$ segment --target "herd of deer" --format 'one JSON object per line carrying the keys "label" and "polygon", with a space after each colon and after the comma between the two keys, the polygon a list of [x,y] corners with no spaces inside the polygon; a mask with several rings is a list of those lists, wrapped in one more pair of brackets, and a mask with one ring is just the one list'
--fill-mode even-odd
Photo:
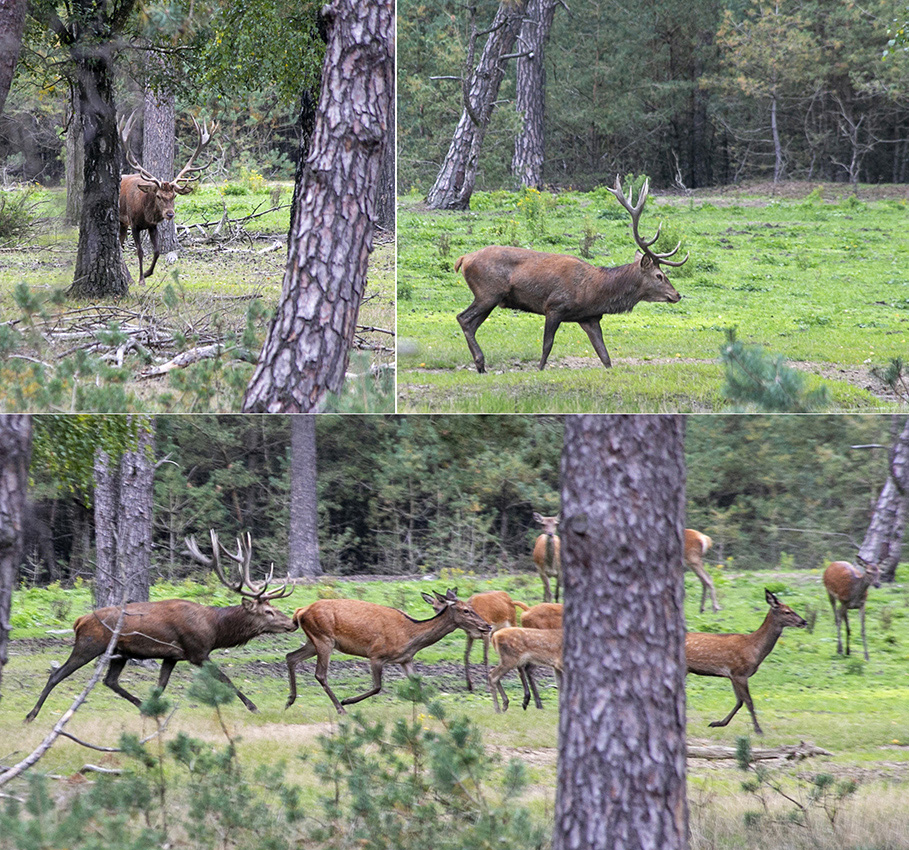
{"label": "herd of deer", "polygon": [[[35,719],[51,690],[79,668],[104,654],[119,626],[113,658],[103,682],[138,707],[142,701],[119,685],[120,675],[129,659],[161,659],[158,687],[165,688],[176,662],[184,660],[201,667],[215,649],[239,646],[260,635],[291,632],[299,628],[306,634],[306,644],[286,655],[290,692],[285,708],[293,704],[297,696],[296,669],[299,662],[316,656],[315,677],[338,711],[381,692],[384,666],[396,663],[412,676],[414,655],[459,628],[468,635],[464,661],[467,689],[473,691],[469,661],[473,640],[483,640],[483,666],[496,711],[508,709],[509,700],[500,680],[510,671],[517,670],[524,688],[524,709],[532,696],[538,709],[543,707],[531,672],[535,666],[551,667],[561,685],[562,659],[562,604],[548,600],[532,607],[511,598],[506,591],[481,592],[465,600],[458,599],[456,589],[421,596],[436,612],[432,618],[417,621],[398,609],[352,599],[321,599],[297,610],[290,618],[271,603],[294,592],[287,582],[269,592],[272,573],[260,584],[250,580],[252,544],[249,534],[238,540],[236,554],[225,548],[211,530],[212,557],[203,554],[192,537],[186,540],[191,557],[215,571],[221,582],[244,598],[239,606],[217,607],[176,599],[101,608],[78,618],[74,624],[75,642],[69,659],[53,672],[25,722]],[[806,628],[805,620],[766,589],[767,615],[757,631],[747,634],[686,633],[687,673],[730,678],[737,702],[729,714],[709,726],[726,726],[744,704],[748,707],[755,732],[762,735],[747,684],[787,626]],[[822,577],[833,608],[837,630],[837,650],[841,655],[840,622],[846,625],[846,655],[849,651],[848,609],[859,609],[865,658],[869,657],[865,638],[864,611],[869,586],[881,586],[878,566],[859,559],[858,565],[833,561]],[[339,700],[328,683],[329,660],[333,650],[370,660],[372,688],[359,695]],[[534,557],[549,597],[548,576],[555,576],[558,598],[560,567],[560,543],[555,531],[560,517],[533,516],[543,529],[534,546]],[[708,590],[718,611],[714,589],[701,560],[713,541],[697,531],[685,529],[684,563],[695,571],[703,584],[702,611]],[[250,712],[258,709],[221,670],[214,668],[221,680],[231,686]],[[239,580],[230,581],[221,564],[222,556],[238,564]],[[487,660],[490,642],[501,662],[490,671]],[[522,609],[521,626],[517,624],[516,609]]]}

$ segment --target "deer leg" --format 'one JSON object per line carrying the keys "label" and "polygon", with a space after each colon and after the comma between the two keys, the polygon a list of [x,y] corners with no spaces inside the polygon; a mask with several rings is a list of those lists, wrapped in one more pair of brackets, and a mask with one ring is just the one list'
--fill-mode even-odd
{"label": "deer leg", "polygon": [[152,276],[159,254],[159,244],[157,226],[153,225],[148,229],[150,241],[153,251],[153,256],[151,264],[148,270],[145,274],[146,278]]}
{"label": "deer leg", "polygon": [[[257,713],[258,709],[256,705],[243,694],[225,673],[212,662],[211,665],[211,670],[218,679],[228,685],[234,690],[238,697],[251,712]],[[211,661],[207,657],[205,661]]]}
{"label": "deer leg", "polygon": [[145,276],[143,272],[143,257],[144,257],[141,239],[141,231],[136,227],[132,227],[132,233],[136,248],[139,266],[139,276],[138,283],[143,286],[145,282]]}
{"label": "deer leg", "polygon": [[126,664],[128,659],[122,656],[115,656],[111,661],[103,683],[116,693],[131,702],[138,708],[141,704],[141,700],[124,689],[119,683],[119,678]]}
{"label": "deer leg", "polygon": [[842,654],[842,647],[840,629],[840,616],[837,605],[837,601],[831,594],[829,597],[832,607],[837,634],[837,654]]}
{"label": "deer leg", "polygon": [[752,699],[751,699],[747,678],[736,683],[733,679],[733,686],[736,691],[740,702],[743,701],[748,709],[752,719],[754,731],[758,735],[763,735],[762,730],[758,723]]}
{"label": "deer leg", "polygon": [[[464,659],[466,683],[468,691],[473,692],[470,670],[470,653],[472,648],[473,638],[468,635],[466,641],[466,647]],[[484,638],[484,648],[485,650],[486,642]]]}
{"label": "deer leg", "polygon": [[846,634],[846,645],[845,654],[850,656],[850,628],[848,618],[848,611],[846,606],[844,605],[842,609],[842,618],[844,622]]}
{"label": "deer leg", "polygon": [[544,589],[544,602],[552,602],[552,597],[548,575],[543,571],[541,571],[541,578],[543,583]]}
{"label": "deer leg", "polygon": [[861,634],[864,652],[864,657],[866,661],[870,660],[867,648],[865,625],[865,607],[863,603],[860,608]]}
{"label": "deer leg", "polygon": [[298,663],[311,657],[316,654],[316,648],[310,639],[302,647],[287,654],[286,661],[288,669],[290,693],[285,706],[285,710],[293,704],[297,696],[296,677],[295,667]]}
{"label": "deer leg", "polygon": [[[382,674],[384,663],[378,659],[370,659],[371,668],[373,683],[373,687],[364,693],[354,697],[349,697],[341,700],[341,705],[348,705],[356,703],[379,693],[382,687]],[[406,666],[405,671],[410,675]]]}
{"label": "deer leg", "polygon": [[483,641],[483,653],[484,675],[488,681],[489,670],[488,659],[490,642],[492,632],[483,635],[482,639]]}
{"label": "deer leg", "polygon": [[74,648],[70,656],[65,663],[52,672],[36,704],[26,717],[24,722],[29,723],[33,721],[39,712],[51,690],[59,683],[83,666],[104,653],[106,646],[90,646],[85,643]]}
{"label": "deer leg", "polygon": [[556,572],[555,579],[555,601],[557,602],[559,601],[560,581],[560,574]]}
{"label": "deer leg", "polygon": [[542,355],[538,369],[543,370],[545,366],[552,348],[555,333],[562,321],[560,317],[551,313],[547,313],[545,319]]}
{"label": "deer leg", "polygon": [[600,322],[600,318],[577,322],[580,326],[587,334],[591,342],[596,353],[606,368],[611,368],[611,360],[603,340]]}
{"label": "deer leg", "polygon": [[162,691],[165,689],[169,681],[170,676],[178,659],[166,658],[162,660],[157,686]]}
{"label": "deer leg", "polygon": [[533,665],[528,665],[518,668],[524,690],[524,695],[522,707],[525,711],[527,709],[530,699],[532,693],[537,709],[542,709],[543,707],[533,675]]}
{"label": "deer leg", "polygon": [[482,351],[475,338],[475,332],[486,319],[499,302],[490,303],[481,303],[477,298],[470,306],[456,317],[466,338],[467,344],[476,366],[478,373],[485,373],[485,359]]}
{"label": "deer leg", "polygon": [[[504,661],[490,671],[488,679],[490,689],[492,693],[495,710],[498,714],[508,709],[509,701],[506,693],[501,683],[501,679],[510,668]],[[501,695],[502,699],[503,708],[500,709],[497,693]]]}

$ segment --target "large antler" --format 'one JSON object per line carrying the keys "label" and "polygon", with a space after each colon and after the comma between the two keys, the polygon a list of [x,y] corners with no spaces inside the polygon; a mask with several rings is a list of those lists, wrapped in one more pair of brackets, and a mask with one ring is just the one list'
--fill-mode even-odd
{"label": "large antler", "polygon": [[129,138],[136,118],[137,112],[134,111],[128,119],[124,116],[120,117],[117,122],[118,131],[125,155],[128,164],[144,178],[158,187],[161,187],[161,181],[146,170],[135,159],[131,151],[129,143]]}
{"label": "large antler", "polygon": [[192,117],[193,122],[198,138],[198,142],[195,150],[183,168],[175,178],[173,182],[178,187],[178,191],[188,191],[190,183],[198,179],[199,173],[209,166],[212,160],[198,167],[193,164],[196,158],[208,145],[219,126],[218,122],[214,122],[209,129],[206,121],[200,126],[196,119]]}
{"label": "large antler", "polygon": [[[251,534],[247,533],[237,540],[238,550],[235,555],[225,548],[218,539],[216,532],[212,529],[210,533],[213,554],[213,558],[209,558],[201,552],[194,538],[190,536],[185,538],[186,545],[192,557],[207,567],[213,568],[224,585],[243,596],[258,599],[269,600],[287,597],[294,591],[294,586],[285,581],[277,590],[266,592],[273,575],[274,564],[272,564],[268,575],[262,585],[254,583],[250,576],[250,566],[252,554]],[[220,564],[220,558],[222,554],[239,565],[240,579],[238,584],[228,580]]]}
{"label": "large antler", "polygon": [[683,265],[690,258],[688,253],[682,261],[670,261],[668,258],[676,254],[681,246],[681,240],[672,251],[665,253],[657,253],[651,250],[651,246],[656,243],[660,235],[662,223],[658,226],[656,235],[648,241],[641,237],[638,230],[638,224],[649,190],[649,178],[645,180],[639,196],[637,205],[632,205],[624,196],[618,175],[617,175],[614,188],[606,188],[615,196],[618,201],[631,215],[631,225],[635,242],[644,254],[656,263],[676,267]]}

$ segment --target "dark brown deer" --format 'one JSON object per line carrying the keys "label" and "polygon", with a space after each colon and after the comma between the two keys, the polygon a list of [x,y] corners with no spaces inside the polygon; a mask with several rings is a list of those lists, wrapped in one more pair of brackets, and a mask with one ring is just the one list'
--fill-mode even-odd
{"label": "dark brown deer", "polygon": [[561,575],[560,540],[556,532],[560,519],[560,515],[550,516],[544,516],[534,511],[533,516],[535,522],[540,525],[543,531],[536,539],[532,555],[533,560],[537,568],[544,586],[544,602],[551,603],[553,598],[550,586],[550,577],[555,578],[555,600],[558,601]]}
{"label": "dark brown deer", "polygon": [[702,594],[699,612],[703,613],[707,595],[709,591],[714,612],[719,611],[714,585],[703,564],[703,556],[712,545],[711,537],[692,529],[684,529],[684,564],[695,573],[702,584]]}
{"label": "dark brown deer", "polygon": [[473,304],[457,316],[478,372],[485,373],[485,357],[474,336],[477,330],[497,306],[545,316],[543,346],[539,369],[544,369],[551,350],[556,331],[562,322],[576,322],[584,329],[604,366],[610,369],[611,361],[603,340],[600,324],[603,315],[630,312],[639,301],[677,303],[681,297],[671,284],[661,266],[681,266],[689,257],[677,262],[668,260],[680,249],[680,243],[670,252],[661,255],[650,250],[659,237],[660,229],[651,240],[644,240],[638,233],[638,222],[648,194],[649,183],[645,181],[636,206],[632,206],[623,193],[617,176],[615,187],[609,190],[630,214],[633,238],[641,250],[630,264],[612,268],[598,268],[572,256],[542,253],[516,247],[490,246],[460,257],[455,264],[455,271],[461,271],[474,296]]}
{"label": "dark brown deer", "polygon": [[[120,135],[127,161],[138,174],[126,175],[121,178],[119,205],[120,244],[124,245],[127,233],[131,231],[136,247],[139,264],[139,284],[144,284],[146,278],[152,276],[159,254],[157,226],[163,221],[173,219],[175,196],[187,194],[194,189],[193,183],[210,162],[200,166],[194,165],[195,160],[210,141],[218,126],[216,122],[209,128],[205,122],[201,127],[193,116],[193,121],[198,138],[197,146],[184,167],[172,181],[161,181],[146,170],[134,159],[129,146],[129,138],[136,112],[128,120],[119,122]],[[143,251],[141,237],[142,231],[148,231],[153,251],[153,259],[147,272],[143,272]]]}
{"label": "dark brown deer", "polygon": [[848,609],[858,609],[860,613],[861,631],[865,661],[869,660],[865,629],[865,606],[870,585],[877,588],[881,586],[879,566],[865,561],[857,557],[858,566],[842,561],[832,562],[824,572],[823,581],[833,610],[837,632],[837,654],[843,654],[841,635],[841,621],[845,621],[846,635],[846,655],[850,655],[850,630],[848,620]]}
{"label": "dark brown deer", "polygon": [[[295,667],[301,661],[317,656],[315,676],[340,714],[346,713],[344,707],[380,693],[382,686],[382,673],[386,664],[399,663],[409,677],[413,675],[413,658],[418,651],[437,642],[457,628],[480,634],[490,631],[490,627],[465,600],[458,600],[456,588],[447,590],[445,596],[422,594],[423,598],[432,605],[439,604],[440,612],[430,619],[418,621],[399,610],[367,601],[346,599],[322,599],[296,611],[293,618],[308,638],[307,643],[286,655],[290,687],[290,692],[285,708],[292,706],[297,696]],[[334,648],[349,655],[370,659],[373,687],[360,695],[339,700],[327,683],[329,659]]]}
{"label": "dark brown deer", "polygon": [[761,626],[754,633],[740,634],[687,633],[685,645],[687,672],[708,676],[726,677],[730,679],[737,699],[736,705],[724,719],[709,723],[710,728],[726,726],[744,703],[750,712],[755,733],[759,735],[763,734],[757,720],[747,681],[758,669],[761,663],[773,649],[785,626],[804,628],[808,623],[788,606],[781,603],[773,593],[765,589],[765,597],[770,608]]}
{"label": "dark brown deer", "polygon": [[[293,620],[269,603],[273,600],[287,596],[295,589],[285,584],[276,590],[266,591],[272,574],[260,586],[251,582],[249,572],[252,546],[250,535],[239,541],[236,556],[223,548],[212,530],[213,561],[201,554],[193,538],[186,539],[192,557],[208,566],[213,566],[221,582],[245,598],[239,606],[215,607],[178,599],[126,604],[122,628],[104,682],[111,689],[137,706],[141,705],[141,700],[124,689],[118,681],[128,659],[162,659],[157,687],[164,689],[177,662],[183,660],[199,667],[206,662],[214,649],[241,645],[260,635],[295,631]],[[74,622],[75,644],[68,660],[52,673],[36,704],[26,717],[26,723],[34,720],[51,690],[75,671],[104,653],[120,615],[121,606],[109,606],[80,617]],[[239,582],[229,582],[220,565],[221,553],[241,565]],[[239,698],[250,711],[257,711],[255,704],[246,697],[223,672],[215,668],[217,676],[236,691]]]}
{"label": "dark brown deer", "polygon": [[[474,640],[478,639],[483,641],[483,653],[484,677],[489,678],[488,653],[491,634],[503,628],[516,626],[516,607],[526,611],[532,610],[525,603],[513,600],[506,591],[488,591],[472,595],[467,602],[490,627],[489,631],[474,631],[466,630],[466,646],[464,660],[466,682],[468,691],[473,691],[469,660]],[[434,598],[427,599],[438,614],[445,603]]]}

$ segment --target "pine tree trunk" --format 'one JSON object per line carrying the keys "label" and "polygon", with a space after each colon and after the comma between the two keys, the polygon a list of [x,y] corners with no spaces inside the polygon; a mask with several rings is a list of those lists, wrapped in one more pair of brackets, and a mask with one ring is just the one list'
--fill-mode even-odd
{"label": "pine tree trunk", "polygon": [[896,569],[900,559],[909,503],[909,417],[904,421],[901,431],[899,427],[899,417],[894,417],[887,480],[882,489],[859,553],[864,560],[878,564],[881,571],[881,580],[885,582],[895,582]]}
{"label": "pine tree trunk", "polygon": [[120,175],[119,154],[120,149],[114,104],[112,70],[108,53],[112,46],[75,45],[72,51],[76,66],[84,139],[84,195],[74,280],[67,293],[70,297],[83,299],[116,298],[124,296],[128,292],[129,278],[119,243],[119,217],[118,212]]}
{"label": "pine tree trunk", "polygon": [[[175,99],[172,91],[156,91],[150,88],[146,88],[144,100],[142,157],[139,161],[145,169],[162,181],[172,181],[175,175],[174,162],[175,136]],[[165,219],[156,226],[160,253],[168,264],[176,261],[179,247],[176,237],[175,219]],[[147,242],[146,254],[150,255],[152,251],[150,240],[146,231],[142,238]],[[179,204],[175,207],[179,213]]]}
{"label": "pine tree trunk", "polygon": [[8,93],[14,76],[22,40],[27,4],[27,0],[0,0],[0,115],[2,115]]}
{"label": "pine tree trunk", "polygon": [[390,0],[365,4],[350,0],[333,0],[328,8],[332,26],[323,69],[318,118],[303,176],[303,186],[295,195],[300,209],[295,210],[281,300],[244,400],[244,412],[312,412],[327,394],[342,389],[366,281],[367,260],[372,247],[377,181],[388,136],[388,125],[392,109],[394,62],[394,3]]}
{"label": "pine tree trunk", "polygon": [[319,558],[316,437],[314,415],[302,414],[291,417],[290,521],[289,540],[289,565],[288,574],[292,577],[317,576],[323,573]]}
{"label": "pine tree trunk", "polygon": [[523,54],[516,60],[516,109],[523,118],[522,129],[516,137],[512,166],[512,172],[518,182],[524,187],[541,189],[543,184],[545,92],[545,73],[544,56],[558,0],[529,0],[525,19],[521,26],[518,42]]}
{"label": "pine tree trunk", "polygon": [[564,687],[560,694],[559,755],[553,850],[597,850],[653,847],[668,850],[686,847],[687,833],[683,582],[680,568],[684,520],[685,480],[683,418],[671,416],[574,416],[566,418],[562,468],[562,521],[560,527],[565,598]]}
{"label": "pine tree trunk", "polygon": [[98,608],[120,603],[124,597],[116,544],[119,503],[119,469],[105,450],[98,450],[95,455],[93,474],[94,483],[93,496],[95,523],[95,575],[93,588],[94,606]]}
{"label": "pine tree trunk", "polygon": [[81,218],[84,190],[84,144],[81,108],[77,89],[72,89],[72,102],[65,144],[65,159],[66,203],[65,222],[70,225],[77,225]]}
{"label": "pine tree trunk", "polygon": [[[514,44],[524,16],[524,1],[519,2],[504,2],[500,5],[476,69],[472,74],[469,84],[465,83],[465,108],[454,134],[450,147],[434,184],[427,196],[427,205],[433,209],[463,210],[468,208],[476,179],[480,153],[506,67],[503,57],[509,52]],[[473,46],[478,34],[474,31],[471,37],[468,62],[472,62]]]}
{"label": "pine tree trunk", "polygon": [[31,417],[24,415],[0,415],[0,696],[2,696],[2,679],[3,669],[8,659],[11,601],[22,559],[23,527],[31,450]]}
{"label": "pine tree trunk", "polygon": [[[396,225],[396,135],[395,112],[392,108],[389,117],[386,145],[378,180],[375,220],[376,224],[387,232],[394,232]],[[391,103],[395,103],[393,94]]]}

